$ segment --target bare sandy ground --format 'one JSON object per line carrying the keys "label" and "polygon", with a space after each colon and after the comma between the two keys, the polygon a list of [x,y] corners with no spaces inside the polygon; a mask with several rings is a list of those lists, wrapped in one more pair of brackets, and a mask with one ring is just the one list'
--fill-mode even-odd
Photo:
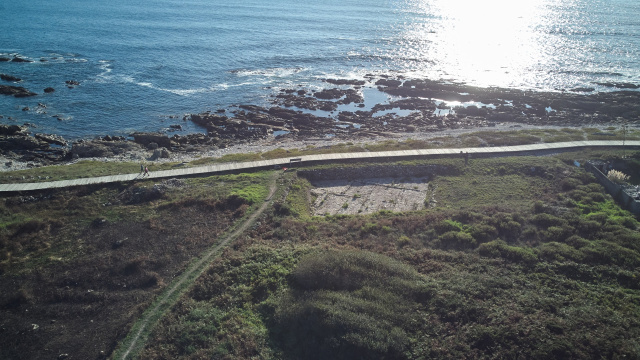
{"label": "bare sandy ground", "polygon": [[367,214],[385,210],[399,212],[419,210],[425,208],[429,201],[431,191],[429,186],[428,179],[422,178],[396,179],[392,178],[371,178],[354,181],[342,180],[325,180],[312,183],[316,187],[310,191],[315,198],[313,209],[314,215],[359,214]]}

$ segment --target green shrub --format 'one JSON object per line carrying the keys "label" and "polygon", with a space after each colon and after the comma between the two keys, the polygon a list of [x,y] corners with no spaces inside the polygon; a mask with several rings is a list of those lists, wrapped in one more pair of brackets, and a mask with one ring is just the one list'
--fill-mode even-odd
{"label": "green shrub", "polygon": [[436,224],[434,227],[438,234],[442,234],[453,231],[462,231],[463,227],[462,223],[453,220],[447,219],[448,220],[443,220]]}
{"label": "green shrub", "polygon": [[329,252],[313,253],[303,257],[293,272],[290,283],[291,289],[279,298],[276,306],[274,330],[275,340],[288,358],[315,359],[402,358],[410,343],[408,332],[420,303],[432,296],[430,288],[422,277],[410,267],[388,257],[363,251]]}
{"label": "green shrub", "polygon": [[550,214],[545,213],[541,213],[533,216],[531,222],[539,226],[546,228],[553,226],[562,226],[567,224],[567,221],[563,219]]}
{"label": "green shrub", "polygon": [[617,265],[623,267],[628,267],[632,268],[640,266],[640,255],[637,251],[631,250],[609,241],[596,241],[580,249],[583,253],[586,261],[606,265]]}
{"label": "green shrub", "polygon": [[577,235],[573,235],[571,236],[565,240],[565,243],[572,246],[577,249],[579,249],[590,244],[591,243],[587,240]]}
{"label": "green shrub", "polygon": [[533,212],[536,214],[543,213],[547,211],[547,206],[541,201],[536,201],[534,204],[533,208]]}
{"label": "green shrub", "polygon": [[211,344],[214,340],[222,319],[223,313],[219,310],[208,305],[205,307],[196,307],[183,317],[176,331],[176,343],[179,353],[185,355],[190,355],[200,348],[204,348]]}
{"label": "green shrub", "polygon": [[517,214],[497,213],[491,218],[490,225],[494,226],[498,230],[498,234],[505,239],[516,239],[520,235],[522,228],[521,222],[525,221]]}
{"label": "green shrub", "polygon": [[502,240],[495,240],[490,242],[479,245],[479,253],[484,256],[489,257],[499,257],[516,262],[521,262],[525,264],[532,264],[537,261],[537,257],[531,248],[524,248],[516,246],[510,246]]}
{"label": "green shrub", "polygon": [[381,229],[381,228],[378,224],[374,223],[368,223],[370,222],[366,223],[360,228],[361,233],[366,234],[377,234]]}
{"label": "green shrub", "polygon": [[550,242],[539,245],[541,246],[538,249],[540,258],[549,261],[558,261],[560,262],[568,260],[575,261],[579,262],[583,260],[584,254],[578,250],[571,246],[563,243],[555,242]]}
{"label": "green shrub", "polygon": [[575,228],[578,234],[584,237],[589,238],[593,238],[600,229],[603,223],[598,221],[590,220],[587,218],[580,218],[576,224]]}
{"label": "green shrub", "polygon": [[602,212],[597,212],[593,213],[590,213],[585,216],[586,220],[595,222],[599,224],[600,226],[605,224],[608,219],[608,215],[606,213]]}
{"label": "green shrub", "polygon": [[477,244],[476,239],[471,235],[467,233],[459,231],[449,231],[439,236],[438,241],[441,248],[448,249],[457,249],[459,250],[471,248],[475,248]]}
{"label": "green shrub", "polygon": [[616,216],[610,217],[610,219],[609,220],[621,225],[628,229],[632,230],[636,230],[638,226],[638,221],[631,215],[627,216]]}
{"label": "green shrub", "polygon": [[401,235],[396,241],[396,242],[399,247],[403,247],[408,245],[411,243],[411,239],[408,237],[404,235]]}
{"label": "green shrub", "polygon": [[574,230],[571,226],[567,225],[561,226],[551,226],[546,229],[542,231],[542,240],[550,242],[564,242],[567,238],[573,234]]}
{"label": "green shrub", "polygon": [[530,243],[535,243],[539,241],[539,234],[536,227],[528,227],[524,230],[523,230],[520,236],[520,240]]}
{"label": "green shrub", "polygon": [[491,241],[496,239],[498,235],[498,230],[493,226],[483,223],[479,223],[481,224],[476,224],[471,227],[469,232],[472,237],[479,243]]}
{"label": "green shrub", "polygon": [[560,183],[561,187],[563,191],[567,191],[572,190],[576,188],[581,185],[582,185],[582,181],[578,179],[574,178],[564,178]]}

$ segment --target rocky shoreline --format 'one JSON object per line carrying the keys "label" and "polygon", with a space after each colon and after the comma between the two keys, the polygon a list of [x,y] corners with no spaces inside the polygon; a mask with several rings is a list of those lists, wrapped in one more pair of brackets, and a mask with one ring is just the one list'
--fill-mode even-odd
{"label": "rocky shoreline", "polygon": [[[68,163],[84,159],[94,159],[118,161],[185,161],[201,156],[219,156],[230,153],[264,151],[272,149],[330,145],[340,142],[362,143],[394,139],[424,139],[451,134],[482,130],[507,130],[546,127],[579,127],[636,126],[640,117],[640,92],[634,90],[634,84],[609,84],[623,90],[611,92],[588,93],[594,89],[577,89],[555,92],[538,92],[496,88],[480,88],[459,84],[425,80],[370,76],[363,80],[325,79],[327,87],[321,90],[297,89],[283,89],[272,97],[270,106],[240,105],[232,111],[225,110],[185,115],[183,121],[190,121],[202,127],[206,132],[186,135],[159,133],[133,133],[129,138],[108,135],[89,140],[79,140],[71,143],[57,135],[33,133],[30,126],[0,125],[0,169],[4,171],[37,166]],[[363,93],[365,89],[383,94],[390,100],[366,108]],[[180,125],[174,125],[175,130],[180,130]]]}

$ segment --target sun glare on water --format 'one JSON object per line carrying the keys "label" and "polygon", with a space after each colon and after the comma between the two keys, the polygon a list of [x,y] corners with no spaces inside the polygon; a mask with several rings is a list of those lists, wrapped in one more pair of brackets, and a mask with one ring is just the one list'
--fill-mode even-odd
{"label": "sun glare on water", "polygon": [[511,85],[515,83],[530,83],[536,80],[525,78],[540,75],[531,70],[544,67],[547,49],[544,35],[539,29],[554,16],[548,4],[558,0],[533,0],[523,1],[489,0],[482,1],[468,0],[409,0],[407,10],[417,18],[423,13],[422,22],[416,22],[405,28],[403,39],[402,56],[414,60],[417,73],[428,75],[432,68],[438,68],[439,76],[460,79],[482,86],[499,85]]}

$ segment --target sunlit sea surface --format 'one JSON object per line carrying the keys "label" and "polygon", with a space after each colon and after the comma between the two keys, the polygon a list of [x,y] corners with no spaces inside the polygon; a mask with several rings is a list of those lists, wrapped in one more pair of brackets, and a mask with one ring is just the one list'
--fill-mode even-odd
{"label": "sunlit sea surface", "polygon": [[[324,86],[322,78],[361,79],[367,74],[385,74],[461,82],[474,85],[557,91],[581,87],[612,91],[594,82],[640,83],[640,2],[636,0],[338,0],[313,1],[283,0],[258,1],[178,0],[135,1],[23,0],[0,2],[0,57],[18,55],[35,61],[31,63],[0,62],[0,72],[25,79],[20,85],[43,95],[30,98],[0,97],[0,123],[36,123],[39,132],[55,133],[72,138],[161,130],[172,124],[183,124],[186,132],[202,131],[181,120],[183,114],[228,108],[235,104],[267,105],[268,97],[281,89],[301,86],[312,89]],[[64,81],[77,80],[81,85],[69,90]],[[46,115],[34,110],[39,102],[47,106]],[[42,94],[45,87],[55,87],[55,93]],[[26,106],[33,110],[21,111]]]}

